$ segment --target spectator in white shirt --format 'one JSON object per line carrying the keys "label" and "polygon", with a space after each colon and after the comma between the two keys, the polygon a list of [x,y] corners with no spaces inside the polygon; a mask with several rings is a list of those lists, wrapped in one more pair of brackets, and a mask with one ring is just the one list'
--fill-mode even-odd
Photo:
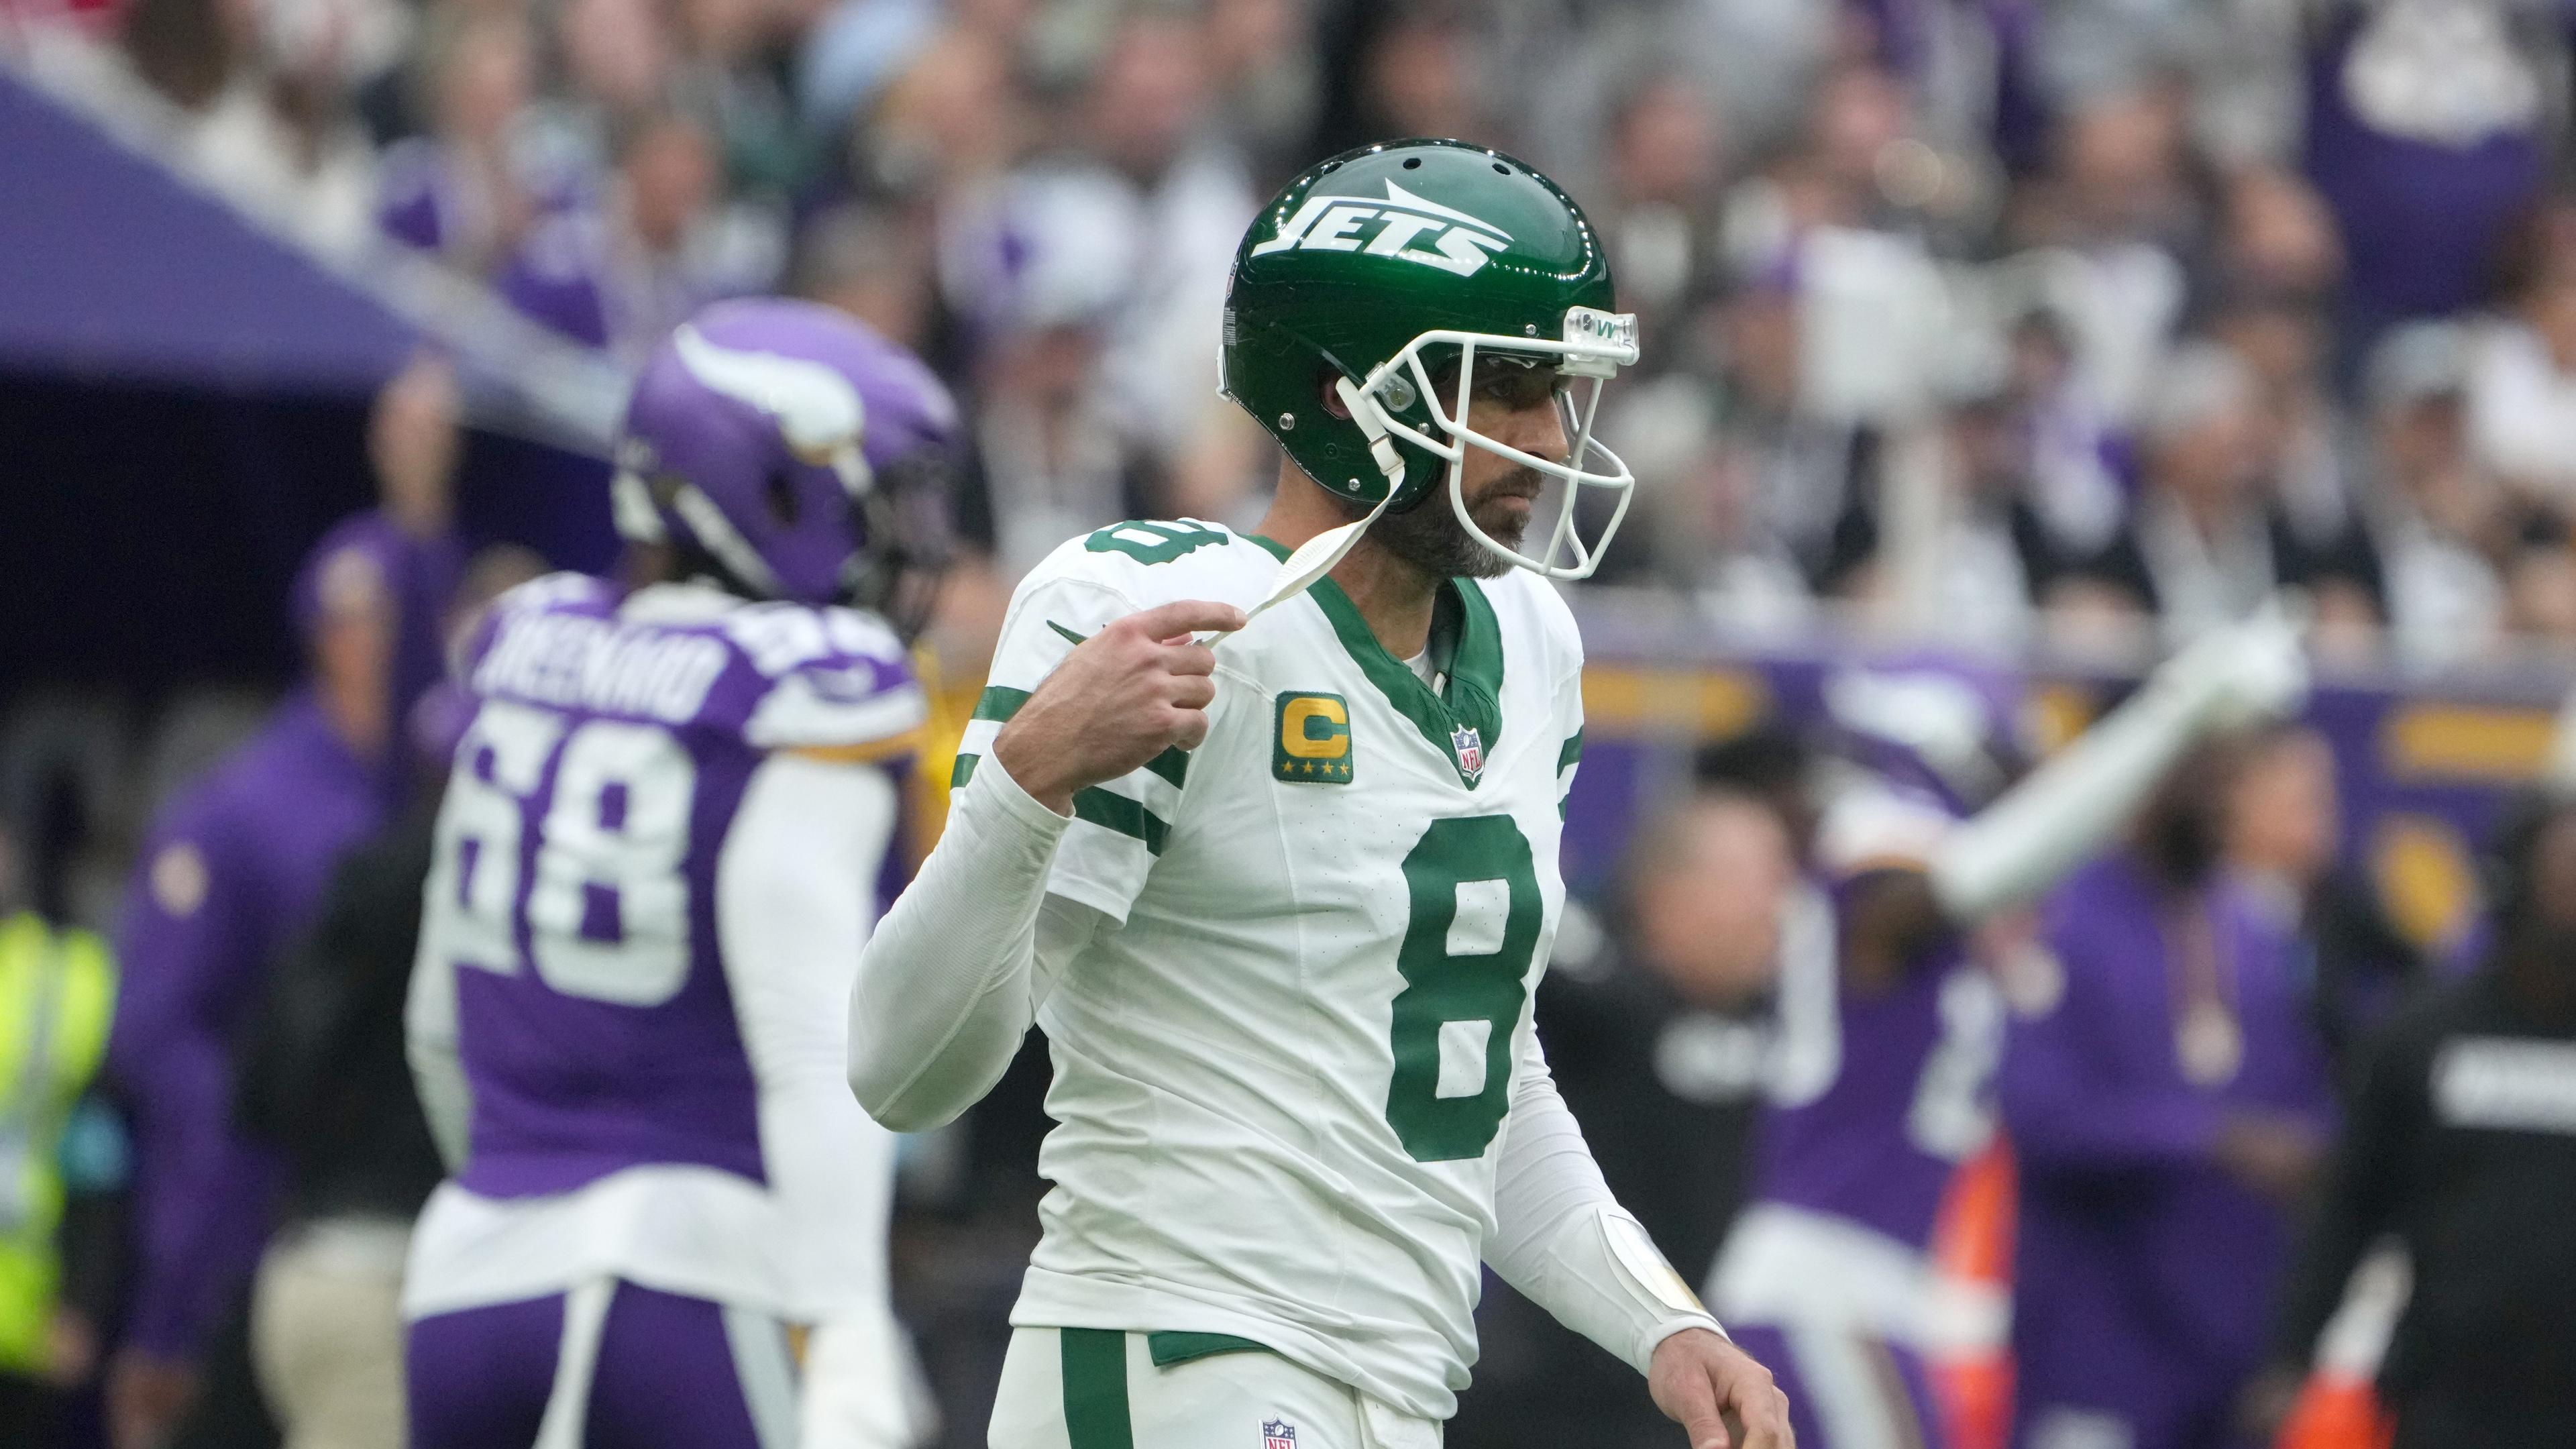
{"label": "spectator in white shirt", "polygon": [[2470,342],[2455,323],[2415,323],[2394,331],[2373,353],[2367,375],[2370,453],[2380,472],[2370,499],[2369,526],[2383,569],[2392,646],[2407,660],[2432,664],[2485,652],[2497,645],[2505,620],[2507,592],[2495,559],[2510,532],[2502,491],[2470,456],[2463,405],[2470,377]]}
{"label": "spectator in white shirt", "polygon": [[2469,381],[2469,434],[2478,459],[2517,490],[2563,517],[2576,510],[2576,206],[2561,204],[2536,219],[2526,240],[2528,263],[2510,314],[2488,330],[2478,346]]}

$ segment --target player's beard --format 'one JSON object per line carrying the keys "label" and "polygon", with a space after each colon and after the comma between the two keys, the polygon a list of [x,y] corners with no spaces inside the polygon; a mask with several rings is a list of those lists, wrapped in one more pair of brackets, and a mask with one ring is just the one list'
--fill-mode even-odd
{"label": "player's beard", "polygon": [[[1470,534],[1457,516],[1444,478],[1410,509],[1386,514],[1370,527],[1368,537],[1400,559],[1432,577],[1496,577],[1507,571],[1511,563]],[[1529,515],[1501,507],[1503,498],[1517,496],[1535,500],[1540,484],[1538,471],[1524,466],[1488,480],[1468,505],[1479,527],[1497,543],[1518,550]]]}

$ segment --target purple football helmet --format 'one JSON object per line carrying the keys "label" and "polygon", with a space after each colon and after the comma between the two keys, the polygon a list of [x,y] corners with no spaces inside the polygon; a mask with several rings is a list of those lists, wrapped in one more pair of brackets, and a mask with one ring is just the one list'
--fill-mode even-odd
{"label": "purple football helmet", "polygon": [[2017,778],[2028,761],[2024,682],[2009,671],[1929,651],[1830,670],[1821,683],[1830,739],[1837,753],[1886,777],[1930,792],[1964,815],[1985,806]]}
{"label": "purple football helmet", "polygon": [[629,404],[614,485],[618,529],[629,541],[672,544],[687,559],[745,595],[817,604],[845,602],[894,612],[904,576],[937,564],[943,531],[939,475],[957,433],[957,410],[946,388],[917,357],[844,314],[819,304],[785,299],[743,299],[710,305],[674,331],[648,358]]}

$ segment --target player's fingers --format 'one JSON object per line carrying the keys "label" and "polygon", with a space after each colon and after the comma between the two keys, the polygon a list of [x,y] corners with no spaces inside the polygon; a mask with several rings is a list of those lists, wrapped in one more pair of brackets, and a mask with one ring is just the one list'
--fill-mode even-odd
{"label": "player's fingers", "polygon": [[1204,676],[1184,676],[1174,678],[1170,699],[1175,706],[1194,711],[1203,711],[1215,698],[1215,687],[1211,678]]}
{"label": "player's fingers", "polygon": [[1205,645],[1193,643],[1173,643],[1163,649],[1163,666],[1173,674],[1205,676],[1212,674],[1215,663],[1215,652]]}
{"label": "player's fingers", "polygon": [[1241,629],[1248,622],[1242,610],[1231,605],[1213,601],[1185,600],[1157,606],[1130,617],[1128,623],[1148,640],[1165,641],[1206,631],[1230,632]]}
{"label": "player's fingers", "polygon": [[1730,1387],[1727,1407],[1734,1411],[1739,1429],[1737,1449],[1794,1449],[1794,1435],[1790,1425],[1786,1395],[1766,1376],[1759,1381],[1739,1380]]}
{"label": "player's fingers", "polygon": [[1735,1449],[1720,1413],[1720,1403],[1716,1387],[1702,1372],[1695,1369],[1684,1372],[1673,1393],[1676,1402],[1665,1405],[1667,1414],[1684,1427],[1691,1449]]}
{"label": "player's fingers", "polygon": [[1204,741],[1209,729],[1209,719],[1202,709],[1176,709],[1178,717],[1171,732],[1173,744],[1183,751],[1193,750]]}

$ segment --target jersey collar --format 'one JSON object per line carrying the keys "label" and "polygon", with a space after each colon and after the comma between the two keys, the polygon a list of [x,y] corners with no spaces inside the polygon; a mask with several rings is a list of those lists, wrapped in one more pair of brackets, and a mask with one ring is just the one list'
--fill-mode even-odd
{"label": "jersey collar", "polygon": [[[1457,736],[1462,729],[1474,731],[1486,760],[1493,759],[1501,734],[1500,696],[1505,662],[1498,621],[1483,589],[1470,579],[1452,578],[1442,585],[1456,601],[1457,635],[1446,663],[1446,691],[1435,691],[1383,646],[1347,594],[1328,576],[1308,589],[1345,649],[1372,684],[1398,712],[1413,722],[1426,741],[1452,764],[1465,788],[1474,789],[1485,772],[1470,772],[1460,760]],[[1284,563],[1291,550],[1265,536],[1247,536]]]}

